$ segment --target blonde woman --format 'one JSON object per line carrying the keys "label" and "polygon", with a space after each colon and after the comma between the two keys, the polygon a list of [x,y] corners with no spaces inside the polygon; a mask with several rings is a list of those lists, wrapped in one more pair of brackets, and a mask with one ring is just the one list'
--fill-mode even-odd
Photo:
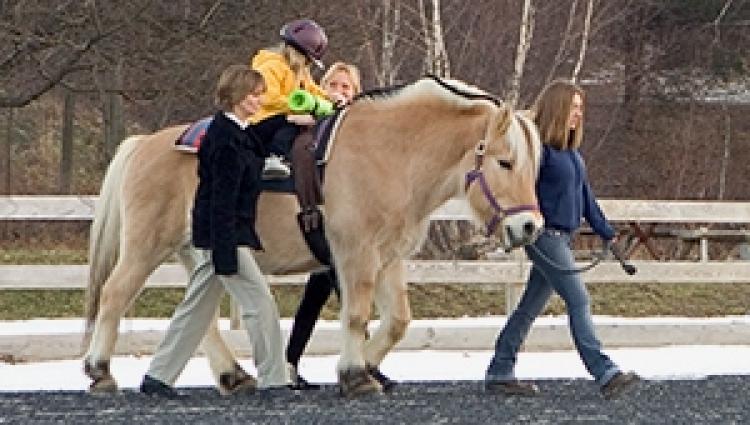
{"label": "blonde woman", "polygon": [[266,85],[263,106],[249,119],[259,135],[266,145],[270,154],[266,159],[263,175],[263,179],[283,179],[289,177],[290,173],[289,167],[281,161],[289,154],[293,141],[300,132],[300,125],[309,125],[314,123],[308,115],[291,115],[288,106],[288,97],[295,89],[303,89],[316,96],[327,97],[325,92],[314,82],[310,74],[310,68],[313,64],[322,68],[321,60],[327,49],[328,40],[324,30],[314,21],[307,19],[291,21],[283,26],[280,32],[282,42],[276,47],[261,50],[251,59],[251,67],[262,74]]}
{"label": "blonde woman", "polygon": [[615,398],[639,380],[638,376],[631,372],[624,372],[603,352],[601,343],[595,333],[591,315],[589,294],[579,274],[562,274],[550,264],[549,259],[565,268],[575,268],[574,258],[570,246],[574,234],[584,218],[603,240],[612,241],[615,237],[615,232],[600,208],[588,182],[584,162],[578,150],[582,141],[585,92],[572,82],[559,80],[553,82],[542,91],[532,110],[543,144],[543,151],[537,183],[537,193],[540,209],[545,221],[545,228],[533,245],[526,247],[526,252],[533,265],[526,287],[518,306],[511,314],[497,339],[494,355],[486,372],[485,385],[487,392],[500,394],[534,396],[540,392],[536,384],[516,380],[514,373],[517,354],[535,319],[542,311],[553,292],[557,292],[564,301],[575,346],[583,363],[598,385],[605,399]]}
{"label": "blonde woman", "polygon": [[[339,293],[338,282],[334,268],[323,271],[315,272],[310,275],[293,323],[286,351],[286,358],[289,365],[291,378],[293,387],[297,389],[318,389],[319,385],[311,384],[300,375],[298,371],[300,359],[310,339],[314,327],[324,306],[329,298],[332,292]],[[361,92],[360,74],[356,66],[341,62],[335,62],[325,73],[321,81],[321,85],[328,97],[340,106],[344,106],[352,101],[355,96]],[[299,160],[298,155],[308,155],[307,161],[315,161],[311,157],[314,153],[295,145],[294,160]],[[394,383],[374,369],[373,376],[380,380],[384,387],[390,388]],[[302,170],[295,168],[296,178]],[[301,178],[316,178],[309,174]],[[322,244],[326,244],[325,237],[321,236]]]}
{"label": "blonde woman", "polygon": [[351,102],[355,96],[361,92],[361,82],[358,68],[354,65],[341,62],[334,62],[328,69],[321,80],[321,85],[328,97],[336,103],[341,106],[345,105]]}

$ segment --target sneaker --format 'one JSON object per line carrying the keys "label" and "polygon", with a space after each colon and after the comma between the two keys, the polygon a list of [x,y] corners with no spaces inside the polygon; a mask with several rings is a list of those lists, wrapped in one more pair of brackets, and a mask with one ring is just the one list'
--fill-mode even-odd
{"label": "sneaker", "polygon": [[140,392],[145,395],[170,399],[184,399],[186,396],[178,392],[170,386],[146,374],[140,386]]}
{"label": "sneaker", "polygon": [[394,388],[397,382],[385,375],[376,367],[368,367],[368,371],[369,375],[377,381],[381,386],[384,392],[387,392]]}
{"label": "sneaker", "polygon": [[299,375],[297,368],[293,364],[288,364],[289,369],[291,381],[289,388],[293,390],[317,390],[321,388],[321,385],[311,383]]}
{"label": "sneaker", "polygon": [[636,383],[640,381],[640,377],[633,372],[621,373],[623,372],[618,372],[615,376],[608,381],[600,390],[603,396],[606,400],[610,400],[619,397],[629,389],[633,387]]}
{"label": "sneaker", "polygon": [[275,180],[284,179],[290,177],[291,173],[290,169],[287,165],[282,162],[282,158],[274,154],[269,155],[265,160],[264,168],[262,174],[262,179],[267,180]]}
{"label": "sneaker", "polygon": [[507,380],[503,381],[499,380],[485,380],[485,391],[489,393],[506,395],[511,396],[518,396],[533,397],[538,395],[540,391],[537,385],[533,383],[516,380]]}

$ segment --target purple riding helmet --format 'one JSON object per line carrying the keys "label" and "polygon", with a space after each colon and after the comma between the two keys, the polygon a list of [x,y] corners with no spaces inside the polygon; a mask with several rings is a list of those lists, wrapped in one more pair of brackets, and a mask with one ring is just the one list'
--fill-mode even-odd
{"label": "purple riding helmet", "polygon": [[292,21],[286,24],[281,28],[280,35],[285,42],[298,50],[302,53],[317,66],[322,69],[324,66],[321,60],[327,49],[328,39],[322,27],[312,20],[306,19],[302,19]]}

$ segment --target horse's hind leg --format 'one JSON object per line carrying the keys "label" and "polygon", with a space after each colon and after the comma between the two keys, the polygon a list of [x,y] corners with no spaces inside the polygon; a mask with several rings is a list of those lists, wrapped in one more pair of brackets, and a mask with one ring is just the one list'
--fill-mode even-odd
{"label": "horse's hind leg", "polygon": [[241,392],[254,390],[256,386],[256,381],[254,377],[246,372],[238,363],[235,356],[224,340],[221,336],[218,326],[218,308],[216,319],[211,323],[201,344],[202,349],[206,355],[217,385],[219,392],[223,395],[229,395]]}
{"label": "horse's hind leg", "polygon": [[370,375],[367,370],[363,353],[367,324],[370,318],[372,301],[376,275],[375,267],[372,261],[373,256],[368,253],[359,255],[348,253],[337,261],[341,286],[342,308],[341,312],[342,334],[342,350],[338,365],[338,376],[342,394],[348,397],[354,397],[370,393],[376,393],[381,391],[381,387]]}
{"label": "horse's hind leg", "polygon": [[117,390],[117,384],[109,369],[110,360],[112,355],[118,334],[120,320],[144,285],[147,278],[162,261],[164,257],[152,258],[142,255],[135,259],[123,253],[102,289],[100,304],[90,345],[84,360],[84,371],[93,381],[90,387],[91,392],[111,392]]}
{"label": "horse's hind leg", "polygon": [[[234,354],[221,336],[218,326],[219,310],[217,305],[217,311],[214,319],[208,328],[200,346],[207,358],[219,390],[222,395],[227,395],[246,390],[255,389],[256,380],[244,370],[238,363]],[[195,268],[196,262],[192,257],[187,246],[183,246],[178,252],[178,257],[189,273]]]}
{"label": "horse's hind leg", "polygon": [[377,368],[387,353],[402,339],[411,320],[411,316],[403,261],[399,260],[388,265],[380,274],[380,278],[375,290],[375,302],[380,318],[380,325],[377,330],[365,344],[364,353],[366,363],[369,368]]}

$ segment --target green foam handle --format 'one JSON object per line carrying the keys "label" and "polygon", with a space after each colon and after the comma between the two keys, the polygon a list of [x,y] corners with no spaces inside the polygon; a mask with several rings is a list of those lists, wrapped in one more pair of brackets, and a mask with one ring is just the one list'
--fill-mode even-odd
{"label": "green foam handle", "polygon": [[334,109],[332,102],[320,97],[315,96],[304,90],[298,89],[291,93],[288,99],[288,108],[294,113],[300,114],[309,113],[319,117],[333,115]]}

